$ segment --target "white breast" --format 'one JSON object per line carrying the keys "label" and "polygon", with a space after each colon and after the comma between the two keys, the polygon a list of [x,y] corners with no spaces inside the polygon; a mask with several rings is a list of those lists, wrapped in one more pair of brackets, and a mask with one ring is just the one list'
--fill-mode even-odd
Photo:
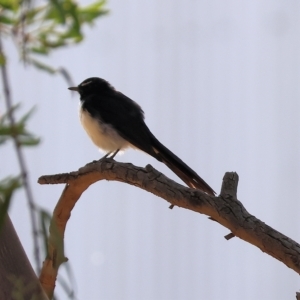
{"label": "white breast", "polygon": [[109,124],[104,124],[99,121],[92,118],[90,114],[85,110],[80,107],[79,114],[80,120],[82,125],[89,136],[95,145],[103,150],[107,152],[112,152],[118,149],[123,150],[131,146],[131,144],[122,138],[113,127]]}

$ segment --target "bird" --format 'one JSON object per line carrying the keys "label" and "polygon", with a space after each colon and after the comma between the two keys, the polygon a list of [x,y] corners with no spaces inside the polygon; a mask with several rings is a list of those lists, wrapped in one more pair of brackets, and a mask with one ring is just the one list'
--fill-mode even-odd
{"label": "bird", "polygon": [[214,190],[193,170],[177,156],[161,143],[152,133],[144,121],[144,113],[140,105],[114,88],[109,82],[101,78],[95,77],[89,77],[75,87],[69,87],[69,90],[78,92],[80,95],[80,106],[79,115],[81,123],[86,132],[96,146],[107,153],[103,158],[109,158],[113,159],[118,152],[131,148],[140,150],[148,154],[163,163],[177,175],[188,187],[200,190],[211,196],[215,195]]}

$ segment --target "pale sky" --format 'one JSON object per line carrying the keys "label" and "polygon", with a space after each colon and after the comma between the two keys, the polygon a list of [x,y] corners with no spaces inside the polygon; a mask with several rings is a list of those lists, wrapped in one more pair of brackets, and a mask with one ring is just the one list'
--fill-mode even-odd
{"label": "pale sky", "polygon": [[[100,19],[92,28],[86,28],[86,39],[84,44],[53,53],[48,61],[54,66],[67,68],[77,84],[88,77],[95,76],[105,78],[117,89],[140,104],[145,112],[147,125],[160,141],[189,165],[219,193],[224,172],[235,171],[240,175],[238,198],[248,211],[272,227],[293,239],[300,241],[299,213],[300,209],[300,101],[300,1],[257,1],[190,0],[184,1],[111,1],[107,4],[112,13]],[[166,201],[129,185],[113,182],[98,182],[84,193],[74,210],[66,230],[65,249],[77,282],[77,298],[93,300],[213,300],[294,299],[296,291],[300,290],[299,276],[293,271],[255,247],[237,238],[227,241],[223,238],[230,231],[205,216],[177,207],[170,211]],[[23,103],[24,112],[34,105],[38,107],[28,127],[43,139],[40,147],[25,151],[35,198],[38,205],[52,211],[64,186],[41,186],[36,183],[38,176],[73,171],[102,156],[81,128],[78,118],[78,97],[72,96],[61,76],[51,76],[21,65],[11,45],[5,45],[9,51],[10,75],[14,101]],[[23,192],[17,192],[10,215],[31,262],[33,255],[29,217]],[[179,183],[178,178],[162,164],[142,152],[131,150],[115,159],[143,166],[150,164]],[[17,172],[14,153],[9,146],[0,149],[6,158],[0,171],[0,177]],[[66,299],[62,291],[58,288],[59,299]]]}

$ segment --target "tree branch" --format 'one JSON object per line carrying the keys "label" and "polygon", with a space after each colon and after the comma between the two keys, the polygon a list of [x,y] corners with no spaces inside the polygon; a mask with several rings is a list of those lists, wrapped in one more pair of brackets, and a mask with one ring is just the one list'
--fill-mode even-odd
{"label": "tree branch", "polygon": [[237,200],[238,175],[234,173],[226,173],[224,177],[220,195],[216,197],[210,196],[198,190],[187,188],[171,180],[156,170],[149,164],[144,169],[127,163],[119,163],[110,159],[103,159],[86,165],[75,172],[53,175],[43,176],[37,181],[41,184],[57,184],[66,183],[65,188],[54,211],[52,221],[50,226],[49,253],[43,265],[40,280],[50,299],[54,289],[58,268],[66,260],[63,249],[63,240],[66,224],[70,216],[71,211],[83,192],[92,184],[103,179],[123,182],[136,186],[164,199],[173,205],[188,209],[208,216],[228,229],[232,232],[224,238],[238,237],[254,245],[266,253],[272,256],[300,274],[300,245],[286,236],[275,230],[247,212],[241,202]]}
{"label": "tree branch", "polygon": [[21,299],[28,300],[30,299],[49,300],[41,286],[41,285],[31,265],[10,219],[6,214],[4,223],[0,231],[0,280],[1,284],[0,295],[0,300],[15,299]]}
{"label": "tree branch", "polygon": [[[39,273],[40,260],[40,256],[38,242],[38,236],[37,223],[35,214],[36,210],[36,205],[34,201],[33,195],[28,178],[28,173],[22,149],[19,140],[18,135],[14,134],[12,137],[16,153],[21,174],[22,182],[24,186],[26,196],[29,207],[30,218],[33,236],[34,251],[34,255],[36,266],[37,273]],[[16,125],[15,119],[13,113],[13,103],[10,90],[8,78],[8,74],[5,61],[1,66],[1,74],[4,92],[4,97],[10,125],[14,129]],[[1,34],[0,37],[0,55],[4,58],[4,54]]]}

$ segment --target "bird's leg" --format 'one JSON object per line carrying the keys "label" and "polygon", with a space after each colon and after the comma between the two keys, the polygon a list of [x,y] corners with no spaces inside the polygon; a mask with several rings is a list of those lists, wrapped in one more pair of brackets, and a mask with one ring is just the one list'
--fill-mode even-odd
{"label": "bird's leg", "polygon": [[117,149],[115,152],[111,151],[109,152],[100,159],[99,161],[106,159],[106,158],[113,159],[117,153],[118,153],[120,149]]}
{"label": "bird's leg", "polygon": [[115,159],[114,158],[119,151],[121,149],[117,149],[112,155],[113,156],[108,157],[111,159]]}
{"label": "bird's leg", "polygon": [[112,152],[108,152],[107,154],[103,156],[103,159],[107,158]]}
{"label": "bird's leg", "polygon": [[112,152],[109,152],[106,154],[101,158],[100,159],[99,161],[106,159]]}

